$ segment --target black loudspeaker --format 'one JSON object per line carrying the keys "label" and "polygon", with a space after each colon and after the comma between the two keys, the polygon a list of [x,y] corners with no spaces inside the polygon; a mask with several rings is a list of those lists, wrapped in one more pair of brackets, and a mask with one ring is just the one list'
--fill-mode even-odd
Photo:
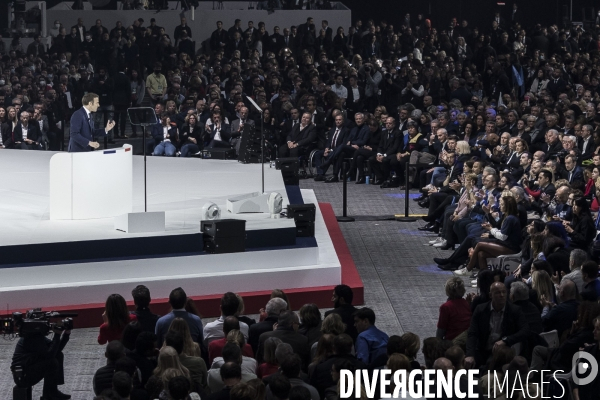
{"label": "black loudspeaker", "polygon": [[314,237],[315,231],[315,223],[313,222],[296,222],[296,236],[299,237]]}
{"label": "black loudspeaker", "polygon": [[245,252],[246,233],[245,228],[246,220],[224,219],[223,220],[201,221],[201,231],[203,235],[204,251],[215,254],[239,252]]}
{"label": "black loudspeaker", "polygon": [[[260,163],[261,159],[261,134],[260,129],[246,124],[242,133],[241,137],[238,157],[238,161],[245,163]],[[269,154],[265,145],[265,159],[267,159]]]}
{"label": "black loudspeaker", "polygon": [[314,222],[316,213],[316,206],[312,202],[307,204],[292,204],[288,205],[287,210],[287,218],[293,218],[297,222]]}
{"label": "black loudspeaker", "polygon": [[315,227],[316,206],[312,202],[307,204],[290,204],[287,208],[287,217],[294,219],[296,227],[296,237],[314,237]]}
{"label": "black loudspeaker", "polygon": [[288,172],[295,173],[297,174],[299,170],[299,162],[298,158],[292,157],[288,157],[286,158],[277,158],[275,164],[277,170],[281,170],[283,172]]}

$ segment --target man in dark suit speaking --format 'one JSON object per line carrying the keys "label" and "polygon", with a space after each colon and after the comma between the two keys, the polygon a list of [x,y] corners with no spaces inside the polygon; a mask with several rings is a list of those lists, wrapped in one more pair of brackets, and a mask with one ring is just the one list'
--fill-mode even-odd
{"label": "man in dark suit speaking", "polygon": [[115,123],[113,120],[109,120],[105,128],[95,129],[93,119],[90,113],[96,112],[100,105],[98,95],[94,93],[88,93],[83,96],[82,101],[83,107],[75,112],[71,117],[70,126],[70,136],[68,152],[84,152],[99,148],[99,143],[93,139],[96,137],[106,136],[109,131],[114,127]]}

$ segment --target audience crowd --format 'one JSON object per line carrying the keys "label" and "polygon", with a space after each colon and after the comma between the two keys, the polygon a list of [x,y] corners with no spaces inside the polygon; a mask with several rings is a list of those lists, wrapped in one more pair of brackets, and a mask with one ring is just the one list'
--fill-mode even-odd
{"label": "audience crowd", "polygon": [[[59,149],[65,124],[87,91],[100,95],[98,118],[117,121],[110,140],[125,138],[127,108],[151,101],[160,122],[152,128],[148,150],[156,156],[191,156],[206,148],[239,148],[243,132],[264,125],[269,157],[298,157],[317,168],[316,181],[337,182],[345,172],[355,184],[418,188],[422,194],[416,199],[427,212],[422,230],[439,236],[425,244],[453,252],[449,257],[433,259],[441,269],[456,271],[445,287],[448,300],[441,306],[436,335],[423,340],[425,367],[445,370],[478,369],[483,383],[488,373],[512,374],[530,369],[569,370],[572,356],[580,347],[599,359],[600,323],[597,232],[600,219],[592,217],[600,205],[600,57],[597,26],[558,27],[528,24],[515,4],[507,16],[498,15],[481,28],[455,18],[434,28],[428,19],[406,15],[400,25],[358,20],[347,30],[308,18],[304,24],[280,28],[250,21],[225,28],[221,22],[198,51],[185,17],[171,36],[152,19],[147,27],[141,18],[129,26],[104,27],[100,20],[87,29],[80,20],[70,28],[57,20],[51,47],[46,49],[38,39],[24,50],[16,37],[8,48],[0,47],[0,94],[1,148]],[[355,309],[351,288],[340,284],[333,292],[334,309],[323,317],[315,304],[306,304],[295,314],[285,294],[276,290],[257,321],[244,316],[243,298],[227,292],[221,300],[221,318],[204,326],[193,303],[179,287],[168,298],[173,311],[161,318],[150,311],[149,289],[137,286],[132,294],[138,309],[129,315],[123,296],[110,295],[97,342],[106,345],[107,364],[94,375],[93,387],[98,399],[339,399],[339,373],[342,369],[383,368],[408,371],[421,367],[416,360],[422,341],[413,333],[389,336],[375,326],[376,316],[370,308]],[[600,388],[600,377],[590,385],[572,385],[575,399],[596,398]],[[519,260],[509,272],[487,267],[491,259],[508,254]],[[464,277],[479,290],[466,296]],[[253,98],[263,113],[254,109],[245,96]],[[57,388],[47,398],[63,398]],[[556,337],[558,346],[549,347],[549,337]]]}
{"label": "audience crowd", "polygon": [[[474,393],[487,394],[488,374],[497,374],[496,398],[506,399],[551,398],[541,396],[556,395],[557,385],[544,386],[542,390],[529,387],[531,395],[511,397],[501,383],[505,376],[532,371],[534,378],[523,385],[534,384],[540,370],[570,372],[573,355],[582,348],[597,359],[600,340],[600,317],[598,263],[589,260],[585,251],[576,248],[569,255],[568,274],[561,270],[554,273],[549,262],[535,257],[529,279],[509,279],[502,271],[486,269],[480,273],[478,294],[467,294],[462,277],[451,277],[445,284],[446,302],[440,306],[436,335],[422,340],[412,332],[391,336],[377,328],[373,309],[353,307],[353,290],[345,285],[336,285],[332,297],[332,309],[323,314],[315,304],[305,304],[294,313],[288,297],[282,290],[274,290],[264,308],[259,311],[257,320],[244,316],[244,300],[239,294],[228,292],[221,297],[219,318],[204,325],[193,300],[180,287],[172,290],[168,300],[172,310],[163,317],[152,313],[150,290],[141,284],[131,290],[136,309],[130,313],[122,296],[114,293],[107,298],[103,324],[99,329],[98,344],[106,344],[106,365],[97,370],[93,378],[95,400],[149,399],[170,400],[206,399],[243,400],[337,400],[341,398],[340,371],[389,369],[409,371],[427,368],[444,371],[476,370],[479,381]],[[596,398],[600,378],[596,377],[591,384],[567,386],[577,400]],[[50,388],[44,383],[45,399],[69,399],[56,386]],[[418,351],[422,351],[424,365],[417,361]],[[367,399],[363,386],[359,398]]]}

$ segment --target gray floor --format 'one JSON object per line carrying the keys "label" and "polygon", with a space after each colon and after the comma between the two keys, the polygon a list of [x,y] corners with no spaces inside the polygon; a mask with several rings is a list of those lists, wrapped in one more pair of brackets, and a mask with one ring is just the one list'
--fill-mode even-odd
{"label": "gray floor", "polygon": [[[407,223],[392,221],[357,221],[340,225],[364,284],[366,305],[374,309],[377,316],[376,325],[390,335],[412,332],[420,336],[421,340],[435,334],[439,306],[445,301],[444,283],[452,274],[437,269],[432,261],[433,257],[450,254],[422,244],[433,238],[416,229],[425,224],[421,221]],[[92,399],[91,384],[93,374],[105,361],[103,356],[104,348],[96,343],[97,329],[76,329],[66,349],[66,384],[62,388],[64,392],[72,394],[74,400]],[[373,216],[399,214],[404,212],[404,195],[397,189],[384,189],[371,185],[358,185],[348,183],[348,215]],[[330,202],[337,215],[341,215],[342,183],[332,184],[302,180],[301,188],[313,188],[320,202]],[[9,368],[14,345],[12,341],[0,340],[0,399],[11,399],[13,385]],[[420,214],[424,212],[414,201],[410,201],[410,213]],[[34,392],[39,397],[42,385],[37,385]]]}

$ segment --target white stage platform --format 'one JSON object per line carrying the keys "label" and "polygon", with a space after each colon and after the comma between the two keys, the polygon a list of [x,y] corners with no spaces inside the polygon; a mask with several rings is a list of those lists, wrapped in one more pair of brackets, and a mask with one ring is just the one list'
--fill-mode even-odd
{"label": "white stage platform", "polygon": [[[205,254],[171,255],[63,263],[52,262],[29,266],[9,266],[0,269],[0,304],[12,310],[40,307],[48,308],[82,304],[102,304],[110,293],[120,293],[129,300],[131,289],[138,284],[148,285],[154,298],[167,298],[173,287],[182,286],[190,296],[218,295],[226,291],[246,292],[270,290],[277,287],[286,289],[336,285],[341,282],[340,263],[318,206],[315,233],[316,246],[247,251],[243,253],[212,255]],[[267,214],[228,215],[225,205],[226,197],[260,191],[261,173],[259,164],[243,164],[233,161],[148,157],[148,211],[166,211],[166,233],[128,234],[114,230],[112,218],[81,221],[49,221],[49,204],[48,162],[53,152],[1,150],[0,155],[0,170],[6,171],[0,191],[0,257],[5,246],[51,244],[85,241],[94,243],[105,240],[160,237],[175,235],[198,234],[201,206],[208,201],[216,202],[222,209],[222,218],[242,218],[246,220],[247,231],[294,227],[293,219],[271,219]],[[143,211],[143,157],[134,156],[134,211]],[[284,208],[288,200],[280,171],[265,167],[265,192],[277,191],[284,197]],[[302,190],[305,203],[318,203],[313,192]]]}
{"label": "white stage platform", "polygon": [[[233,215],[226,212],[226,198],[261,190],[261,172],[259,164],[243,164],[229,160],[208,160],[156,157],[147,157],[148,181],[148,211],[166,211],[166,231],[158,233],[130,234],[126,237],[190,233],[198,233],[202,205],[211,200],[222,208],[222,218],[241,218],[247,221],[247,230],[262,229],[275,226],[293,226],[293,221],[285,219],[273,220],[262,214]],[[0,170],[5,171],[0,188],[0,244],[4,246],[22,244],[123,238],[125,234],[113,229],[113,218],[78,221],[50,221],[49,216],[49,161],[54,152],[0,150]],[[134,155],[133,212],[144,212],[143,171],[143,157]],[[265,166],[265,192],[280,192],[284,199],[284,207],[289,203],[280,171]]]}

